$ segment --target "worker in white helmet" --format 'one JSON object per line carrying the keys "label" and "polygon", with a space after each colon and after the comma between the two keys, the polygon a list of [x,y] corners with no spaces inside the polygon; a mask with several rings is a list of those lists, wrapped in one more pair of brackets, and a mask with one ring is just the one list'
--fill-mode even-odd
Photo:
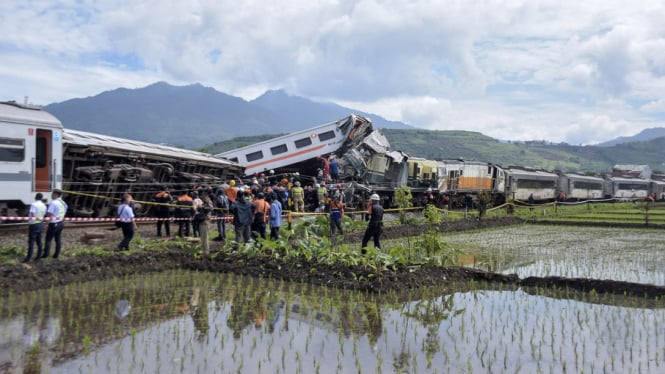
{"label": "worker in white helmet", "polygon": [[366,247],[370,238],[373,238],[375,248],[380,250],[380,236],[382,231],[384,210],[380,203],[379,195],[375,193],[370,196],[371,204],[368,210],[369,222],[362,240],[361,251],[362,254],[366,254]]}

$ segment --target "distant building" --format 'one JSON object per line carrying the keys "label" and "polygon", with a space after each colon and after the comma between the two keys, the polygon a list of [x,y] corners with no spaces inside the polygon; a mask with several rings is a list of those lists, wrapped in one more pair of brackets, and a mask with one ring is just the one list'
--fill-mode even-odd
{"label": "distant building", "polygon": [[649,165],[642,165],[618,164],[613,166],[612,173],[613,177],[637,178],[646,179],[651,179],[652,171]]}

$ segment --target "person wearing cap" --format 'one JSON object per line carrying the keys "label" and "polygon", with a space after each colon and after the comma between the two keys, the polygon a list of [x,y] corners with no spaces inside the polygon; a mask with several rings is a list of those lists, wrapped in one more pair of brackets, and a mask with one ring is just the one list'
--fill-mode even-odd
{"label": "person wearing cap", "polygon": [[436,205],[436,199],[433,194],[432,188],[427,188],[426,193],[426,198],[425,205]]}
{"label": "person wearing cap", "polygon": [[369,208],[368,207],[369,222],[362,240],[361,251],[362,254],[366,254],[366,249],[369,239],[373,238],[375,248],[380,250],[380,236],[382,231],[384,210],[380,203],[379,195],[375,193],[370,196],[371,204]]}
{"label": "person wearing cap", "polygon": [[236,240],[239,244],[242,239],[246,243],[250,242],[251,228],[253,221],[255,206],[250,201],[252,195],[250,190],[244,190],[240,196],[231,206],[230,210],[234,217],[234,222]]}
{"label": "person wearing cap", "polygon": [[269,221],[270,207],[269,203],[265,201],[265,194],[262,192],[258,192],[255,200],[254,198],[253,205],[255,206],[254,213],[254,217],[252,225],[252,232],[257,232],[264,240],[266,237],[266,223]]}
{"label": "person wearing cap", "polygon": [[271,169],[268,174],[268,181],[271,186],[277,184],[277,180],[278,181],[276,174],[275,176],[275,171]]}
{"label": "person wearing cap", "polygon": [[43,258],[49,257],[51,241],[55,238],[55,251],[53,258],[58,259],[62,247],[61,236],[64,226],[64,220],[68,207],[66,203],[62,199],[62,191],[55,189],[51,195],[51,201],[46,212],[46,215],[49,219],[46,235],[44,253],[42,257]]}
{"label": "person wearing cap", "polygon": [[300,186],[300,181],[296,181],[294,186],[291,191],[291,194],[293,202],[294,211],[299,212],[304,212],[304,196],[305,198],[304,189]]}
{"label": "person wearing cap", "polygon": [[37,255],[35,260],[39,260],[41,258],[42,250],[43,219],[46,212],[46,205],[42,202],[43,194],[38,192],[35,196],[35,201],[30,205],[28,218],[29,227],[28,234],[28,251],[23,263],[29,263],[32,259],[33,250],[35,243],[37,246]]}
{"label": "person wearing cap", "polygon": [[238,189],[236,186],[236,181],[234,180],[230,180],[228,184],[229,184],[229,188],[226,188],[225,192],[231,204],[235,202],[237,198],[238,193]]}

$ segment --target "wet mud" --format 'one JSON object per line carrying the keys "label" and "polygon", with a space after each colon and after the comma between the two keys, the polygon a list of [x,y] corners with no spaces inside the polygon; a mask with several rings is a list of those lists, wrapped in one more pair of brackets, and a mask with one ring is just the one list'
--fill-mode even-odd
{"label": "wet mud", "polygon": [[[665,287],[661,286],[604,280],[553,277],[520,279],[517,275],[506,275],[462,267],[413,266],[384,270],[374,270],[362,266],[352,267],[328,265],[304,261],[285,261],[266,256],[248,256],[237,253],[216,253],[207,259],[193,255],[190,250],[172,249],[156,251],[132,251],[97,257],[85,256],[55,260],[49,259],[36,263],[0,266],[0,296],[63,285],[135,274],[157,272],[174,269],[228,273],[270,278],[378,293],[418,289],[423,287],[444,285],[454,282],[473,281],[509,285],[531,289],[566,289],[602,294],[628,295],[651,298],[665,297]],[[460,221],[446,222],[441,225],[441,231],[454,231],[510,225],[522,222],[515,217],[479,221]],[[414,226],[398,226],[386,231],[383,238],[393,238],[422,234],[427,228]],[[359,241],[362,233],[345,236],[345,241]]]}

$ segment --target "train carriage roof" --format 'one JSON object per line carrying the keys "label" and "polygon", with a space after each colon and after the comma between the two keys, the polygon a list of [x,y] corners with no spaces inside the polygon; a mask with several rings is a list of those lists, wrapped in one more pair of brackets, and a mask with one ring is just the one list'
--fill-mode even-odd
{"label": "train carriage roof", "polygon": [[583,181],[604,182],[603,178],[592,176],[573,173],[565,173],[564,176],[571,180],[575,181],[576,180]]}
{"label": "train carriage roof", "polygon": [[539,180],[558,180],[559,176],[556,174],[551,172],[540,170],[533,170],[521,169],[512,167],[508,169],[504,169],[508,175],[514,178],[530,179]]}
{"label": "train carriage roof", "polygon": [[37,125],[62,129],[62,124],[56,117],[37,106],[29,105],[22,105],[12,101],[8,102],[0,102],[0,121],[31,125]]}
{"label": "train carriage roof", "polygon": [[237,163],[221,158],[215,157],[210,154],[184,149],[121,138],[82,131],[65,129],[63,136],[63,140],[64,144],[111,149],[119,149],[124,151],[162,156],[172,157],[177,159],[198,161],[240,167]]}
{"label": "train carriage roof", "polygon": [[647,184],[651,182],[651,180],[644,179],[640,178],[636,178],[618,177],[612,177],[609,179],[615,182],[621,182],[636,183],[640,183]]}

